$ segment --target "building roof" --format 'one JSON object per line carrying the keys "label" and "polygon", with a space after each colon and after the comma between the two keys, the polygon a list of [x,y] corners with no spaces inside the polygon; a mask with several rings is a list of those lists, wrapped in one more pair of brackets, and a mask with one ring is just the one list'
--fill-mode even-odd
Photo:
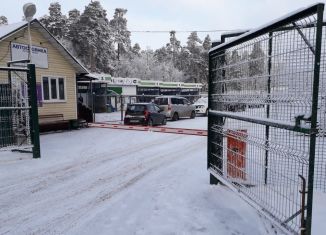
{"label": "building roof", "polygon": [[[45,38],[47,40],[51,43],[51,45],[55,47],[66,60],[69,61],[74,68],[76,70],[77,74],[85,74],[89,73],[87,69],[78,60],[48,31],[37,19],[33,19],[31,23],[31,27],[37,29]],[[0,28],[0,42],[11,36],[17,32],[28,27],[28,23],[25,21],[21,22],[8,25],[1,25]]]}

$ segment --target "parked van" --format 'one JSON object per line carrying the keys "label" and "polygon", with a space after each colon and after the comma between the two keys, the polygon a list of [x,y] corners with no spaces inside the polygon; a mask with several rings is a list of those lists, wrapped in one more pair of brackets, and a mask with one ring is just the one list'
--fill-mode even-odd
{"label": "parked van", "polygon": [[155,98],[154,102],[162,109],[167,118],[171,118],[174,122],[180,118],[187,117],[194,119],[196,116],[195,106],[191,104],[191,102],[185,98],[177,96],[160,96]]}

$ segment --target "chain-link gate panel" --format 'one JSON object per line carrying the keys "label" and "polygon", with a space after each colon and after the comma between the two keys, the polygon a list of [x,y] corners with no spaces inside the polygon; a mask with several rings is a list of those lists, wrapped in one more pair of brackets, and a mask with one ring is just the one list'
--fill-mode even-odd
{"label": "chain-link gate panel", "polygon": [[[34,157],[39,157],[38,120],[33,120],[37,118],[37,108],[34,103],[34,110],[31,100],[36,104],[35,71],[35,67],[32,67],[32,74],[30,68],[20,68],[0,67],[0,126],[1,124],[0,133],[0,151],[9,150],[16,150],[29,151],[33,152]],[[30,94],[32,89],[33,96]],[[35,147],[35,139],[37,147]],[[34,81],[33,85],[30,83]]]}
{"label": "chain-link gate panel", "polygon": [[[321,115],[317,120],[317,105],[325,102],[323,97],[318,95],[320,55],[323,4],[319,4],[289,15],[263,27],[245,34],[235,39],[214,48],[210,51],[209,111],[208,130],[208,170],[220,180],[239,192],[252,204],[256,206],[283,229],[297,235],[307,223],[307,234],[310,234],[314,162],[325,162],[323,154],[325,148],[322,144],[324,139]],[[309,182],[307,187],[303,188],[305,181]],[[317,183],[321,185],[317,175]],[[308,196],[304,195],[308,188]]]}
{"label": "chain-link gate panel", "polygon": [[30,109],[28,93],[27,80],[27,72],[23,71],[10,71],[2,70],[0,73],[0,121],[1,125],[0,144],[0,148],[8,149],[11,148],[23,147],[23,148],[31,146],[30,125]]}

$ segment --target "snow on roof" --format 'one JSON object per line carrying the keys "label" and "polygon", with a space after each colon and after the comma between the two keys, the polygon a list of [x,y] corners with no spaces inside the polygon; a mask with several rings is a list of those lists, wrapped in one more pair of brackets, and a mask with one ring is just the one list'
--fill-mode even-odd
{"label": "snow on roof", "polygon": [[10,35],[10,34],[14,32],[20,28],[23,28],[26,24],[27,26],[27,22],[25,21],[21,21],[23,22],[13,23],[15,24],[4,25],[0,25],[0,40],[5,37]]}
{"label": "snow on roof", "polygon": [[221,34],[221,36],[225,36],[235,34],[240,34],[245,33],[251,30],[249,29],[238,29],[240,30],[236,30],[228,31],[226,32]]}
{"label": "snow on roof", "polygon": [[100,78],[101,76],[102,78],[102,74],[94,73],[89,73],[84,76],[86,77],[99,80]]}
{"label": "snow on roof", "polygon": [[[56,48],[62,55],[64,57],[71,63],[78,73],[82,73],[83,74],[88,73],[88,71],[78,60],[47,30],[37,19],[35,19],[31,21],[32,27],[34,27]],[[28,26],[26,21],[16,23],[7,25],[1,25],[0,28],[0,41],[1,41],[15,33],[19,30],[24,28]]]}

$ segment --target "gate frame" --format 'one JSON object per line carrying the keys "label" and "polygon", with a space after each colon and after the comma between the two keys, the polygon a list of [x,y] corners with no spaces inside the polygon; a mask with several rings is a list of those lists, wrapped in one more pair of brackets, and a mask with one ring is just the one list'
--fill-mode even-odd
{"label": "gate frame", "polygon": [[[324,3],[317,3],[303,10],[296,11],[290,15],[281,18],[266,26],[244,34],[233,40],[225,44],[217,43],[213,43],[212,48],[209,52],[209,78],[208,103],[209,107],[208,120],[207,162],[207,168],[210,173],[210,183],[215,184],[221,182],[231,188],[233,191],[240,192],[240,196],[251,205],[257,209],[268,218],[275,222],[278,227],[285,232],[290,232],[281,224],[259,205],[252,201],[235,188],[232,184],[215,172],[219,169],[213,169],[211,165],[215,166],[220,165],[222,170],[223,163],[218,163],[216,159],[212,159],[212,152],[219,156],[223,156],[223,147],[217,151],[209,142],[216,141],[223,146],[223,135],[214,133],[210,127],[215,124],[223,124],[223,118],[228,118],[245,121],[253,123],[265,125],[267,132],[270,127],[276,127],[303,133],[310,135],[309,157],[308,178],[308,191],[307,204],[306,227],[305,235],[311,235],[314,179],[315,148],[316,144],[316,136],[318,132],[317,127],[318,101],[320,66],[322,35]],[[312,94],[311,128],[302,128],[296,125],[282,124],[277,121],[252,118],[227,112],[217,111],[219,104],[216,104],[216,107],[212,107],[212,97],[213,91],[222,91],[224,87],[220,87],[214,83],[212,58],[217,55],[223,55],[226,49],[230,48],[265,34],[271,33],[271,31],[283,27],[287,24],[312,15],[316,15],[317,19],[315,44],[315,51]],[[271,40],[269,43],[269,54],[271,51]],[[221,77],[225,77],[225,72],[222,71]],[[270,59],[267,64],[270,68]],[[221,61],[225,57],[222,56]]]}

